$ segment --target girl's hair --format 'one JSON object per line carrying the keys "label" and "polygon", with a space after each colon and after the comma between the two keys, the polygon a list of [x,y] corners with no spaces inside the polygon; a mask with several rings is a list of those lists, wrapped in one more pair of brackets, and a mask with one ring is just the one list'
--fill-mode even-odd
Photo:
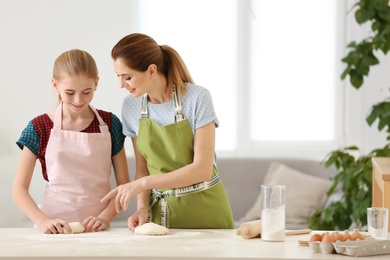
{"label": "girl's hair", "polygon": [[160,72],[162,73],[167,80],[167,91],[172,93],[173,85],[175,85],[180,96],[184,96],[186,92],[185,82],[194,83],[192,78],[184,62],[178,53],[174,49],[167,45],[158,45],[154,39],[147,35],[138,33],[133,33],[122,38],[112,49],[111,55],[114,60],[122,59],[126,66],[134,70],[142,72],[146,71],[151,64],[155,64]]}
{"label": "girl's hair", "polygon": [[53,78],[57,80],[61,80],[65,77],[83,75],[89,78],[94,78],[98,77],[98,71],[96,63],[94,59],[88,52],[81,50],[76,49],[72,49],[63,53],[55,60],[53,70]]}

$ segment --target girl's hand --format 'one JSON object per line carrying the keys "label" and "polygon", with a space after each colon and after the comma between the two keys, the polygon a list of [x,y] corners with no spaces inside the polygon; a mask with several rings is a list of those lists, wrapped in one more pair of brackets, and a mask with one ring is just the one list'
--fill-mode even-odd
{"label": "girl's hand", "polygon": [[115,197],[115,204],[116,212],[119,213],[122,208],[125,212],[127,210],[129,201],[132,198],[142,191],[139,186],[140,185],[136,182],[138,181],[133,181],[126,184],[123,184],[114,189],[107,194],[101,201],[103,203],[108,201],[114,197]]}
{"label": "girl's hand", "polygon": [[71,234],[72,233],[72,229],[71,228],[67,222],[61,219],[47,219],[40,224],[38,225],[41,231],[46,234],[60,234],[64,233],[64,228],[66,229],[67,233]]}
{"label": "girl's hand", "polygon": [[128,227],[133,233],[137,226],[140,226],[146,223],[148,213],[146,209],[139,209],[135,214],[131,215],[128,219]]}
{"label": "girl's hand", "polygon": [[95,217],[91,216],[84,220],[82,224],[85,229],[84,232],[96,232],[107,229],[109,223],[106,221],[102,219]]}

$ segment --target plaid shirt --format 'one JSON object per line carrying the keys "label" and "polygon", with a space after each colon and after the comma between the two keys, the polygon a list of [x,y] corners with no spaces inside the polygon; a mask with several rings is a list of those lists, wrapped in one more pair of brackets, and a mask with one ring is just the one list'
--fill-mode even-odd
{"label": "plaid shirt", "polygon": [[[27,127],[23,131],[17,143],[21,150],[25,145],[37,156],[41,164],[42,172],[44,179],[48,181],[45,158],[46,150],[51,131],[53,127],[53,123],[47,114],[43,114],[30,121]],[[122,150],[124,143],[125,137],[122,132],[122,125],[118,117],[111,113],[101,110],[97,110],[99,114],[107,125],[111,134],[112,146],[112,157]],[[90,133],[100,133],[98,118],[97,120],[96,116],[89,126],[81,132]]]}

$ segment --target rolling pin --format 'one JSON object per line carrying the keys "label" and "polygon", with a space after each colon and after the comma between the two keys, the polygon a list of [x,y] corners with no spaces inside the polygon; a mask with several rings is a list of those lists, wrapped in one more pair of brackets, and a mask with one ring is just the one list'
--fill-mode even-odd
{"label": "rolling pin", "polygon": [[[260,237],[261,233],[261,220],[254,220],[256,221],[245,222],[241,224],[239,228],[235,231],[236,235],[238,235],[244,238],[248,239],[258,237]],[[299,229],[297,230],[286,230],[286,235],[292,235],[309,234],[311,231],[311,229]]]}
{"label": "rolling pin", "polygon": [[235,233],[240,236],[247,239],[258,237],[260,237],[261,231],[261,220],[257,220],[253,221],[247,222],[242,223]]}

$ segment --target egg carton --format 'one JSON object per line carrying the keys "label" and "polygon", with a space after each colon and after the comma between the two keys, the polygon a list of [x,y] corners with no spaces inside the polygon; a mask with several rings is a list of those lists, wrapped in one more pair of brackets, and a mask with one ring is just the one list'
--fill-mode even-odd
{"label": "egg carton", "polygon": [[333,242],[321,242],[316,241],[312,242],[308,242],[309,246],[312,250],[315,253],[319,253],[330,254],[335,253],[335,249],[333,245]]}
{"label": "egg carton", "polygon": [[374,240],[369,238],[364,240],[349,241],[343,242],[339,241],[335,242],[308,242],[309,246],[315,253],[319,253],[330,254],[335,253],[347,255],[352,256],[366,256],[379,255],[390,254],[390,240]]}
{"label": "egg carton", "polygon": [[363,241],[343,242],[337,242],[333,243],[334,248],[337,253],[356,257],[361,256],[366,256],[381,255],[390,254],[390,240],[361,240]]}
{"label": "egg carton", "polygon": [[371,237],[367,237],[363,240],[358,239],[353,241],[352,240],[348,240],[344,242],[339,241],[333,242],[327,242],[313,241],[309,241],[308,244],[312,251],[316,253],[321,253],[328,254],[337,253],[334,246],[335,243],[353,243],[365,241],[371,241],[374,239]]}

